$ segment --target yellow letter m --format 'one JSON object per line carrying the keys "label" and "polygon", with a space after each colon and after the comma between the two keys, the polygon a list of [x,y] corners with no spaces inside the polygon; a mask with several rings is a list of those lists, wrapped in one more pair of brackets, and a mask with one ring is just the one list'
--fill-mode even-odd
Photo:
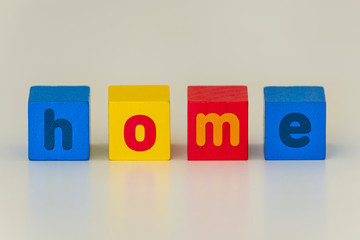
{"label": "yellow letter m", "polygon": [[235,114],[231,113],[226,113],[220,116],[215,113],[210,113],[206,115],[200,112],[196,117],[196,142],[198,146],[204,146],[206,139],[206,124],[210,122],[213,126],[213,142],[216,147],[222,145],[223,139],[223,125],[225,122],[230,124],[230,143],[233,147],[239,145],[240,132],[239,125],[239,119]]}

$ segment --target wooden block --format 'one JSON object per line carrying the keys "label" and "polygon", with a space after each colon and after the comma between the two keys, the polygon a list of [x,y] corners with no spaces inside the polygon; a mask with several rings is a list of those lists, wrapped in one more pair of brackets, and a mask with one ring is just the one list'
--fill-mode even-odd
{"label": "wooden block", "polygon": [[159,85],[137,85],[132,86],[109,86],[109,156],[110,160],[170,160],[170,101],[169,86]]}
{"label": "wooden block", "polygon": [[325,159],[326,153],[326,106],[325,95],[323,87],[307,87],[302,86],[298,87],[264,87],[265,109],[265,160],[321,160]]}
{"label": "wooden block", "polygon": [[248,99],[246,86],[188,86],[188,160],[248,160]]}
{"label": "wooden block", "polygon": [[35,86],[30,88],[30,93],[28,105],[28,156],[30,160],[89,160],[89,100],[90,88],[86,86]]}

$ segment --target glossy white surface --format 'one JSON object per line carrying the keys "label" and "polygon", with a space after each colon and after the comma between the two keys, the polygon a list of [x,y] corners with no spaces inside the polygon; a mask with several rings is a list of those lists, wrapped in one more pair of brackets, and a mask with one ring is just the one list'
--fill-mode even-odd
{"label": "glossy white surface", "polygon": [[[360,185],[359,101],[360,23],[360,2],[351,0],[337,1],[240,1],[236,0],[216,1],[164,1],[89,1],[1,0],[0,5],[0,108],[2,112],[0,120],[0,239],[302,239],[359,239]],[[171,162],[111,162],[107,160],[107,86],[115,84],[169,84],[171,89],[172,158]],[[91,159],[87,162],[31,162],[27,160],[27,101],[30,85],[70,85],[89,85],[91,89]],[[249,162],[186,162],[186,85],[243,84],[249,87]],[[324,161],[278,161],[266,162],[263,158],[263,87],[271,85],[321,85],[325,87],[328,113],[327,124],[328,159]]]}

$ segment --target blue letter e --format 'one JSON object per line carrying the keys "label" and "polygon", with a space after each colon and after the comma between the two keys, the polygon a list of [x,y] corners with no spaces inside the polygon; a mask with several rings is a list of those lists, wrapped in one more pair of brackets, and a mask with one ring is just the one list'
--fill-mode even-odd
{"label": "blue letter e", "polygon": [[[293,134],[302,134],[309,133],[311,130],[311,125],[309,120],[305,115],[298,113],[293,113],[286,115],[281,121],[279,131],[280,136],[281,140],[286,146],[294,148],[298,148],[306,146],[309,142],[310,141],[309,137],[305,136],[303,136],[299,138],[294,138],[290,135]],[[291,126],[292,122],[297,122],[299,126]]]}

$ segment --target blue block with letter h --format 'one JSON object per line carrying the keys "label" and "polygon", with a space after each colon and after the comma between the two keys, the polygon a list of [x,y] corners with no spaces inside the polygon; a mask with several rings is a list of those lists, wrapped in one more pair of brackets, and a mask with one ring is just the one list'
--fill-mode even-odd
{"label": "blue block with letter h", "polygon": [[86,86],[35,86],[30,88],[30,93],[28,105],[28,156],[30,160],[89,160],[89,102],[90,88]]}
{"label": "blue block with letter h", "polygon": [[265,144],[264,148],[266,160],[323,160],[326,156],[326,106],[325,95],[323,87],[309,87],[302,86],[298,87],[264,87],[265,109]]}

